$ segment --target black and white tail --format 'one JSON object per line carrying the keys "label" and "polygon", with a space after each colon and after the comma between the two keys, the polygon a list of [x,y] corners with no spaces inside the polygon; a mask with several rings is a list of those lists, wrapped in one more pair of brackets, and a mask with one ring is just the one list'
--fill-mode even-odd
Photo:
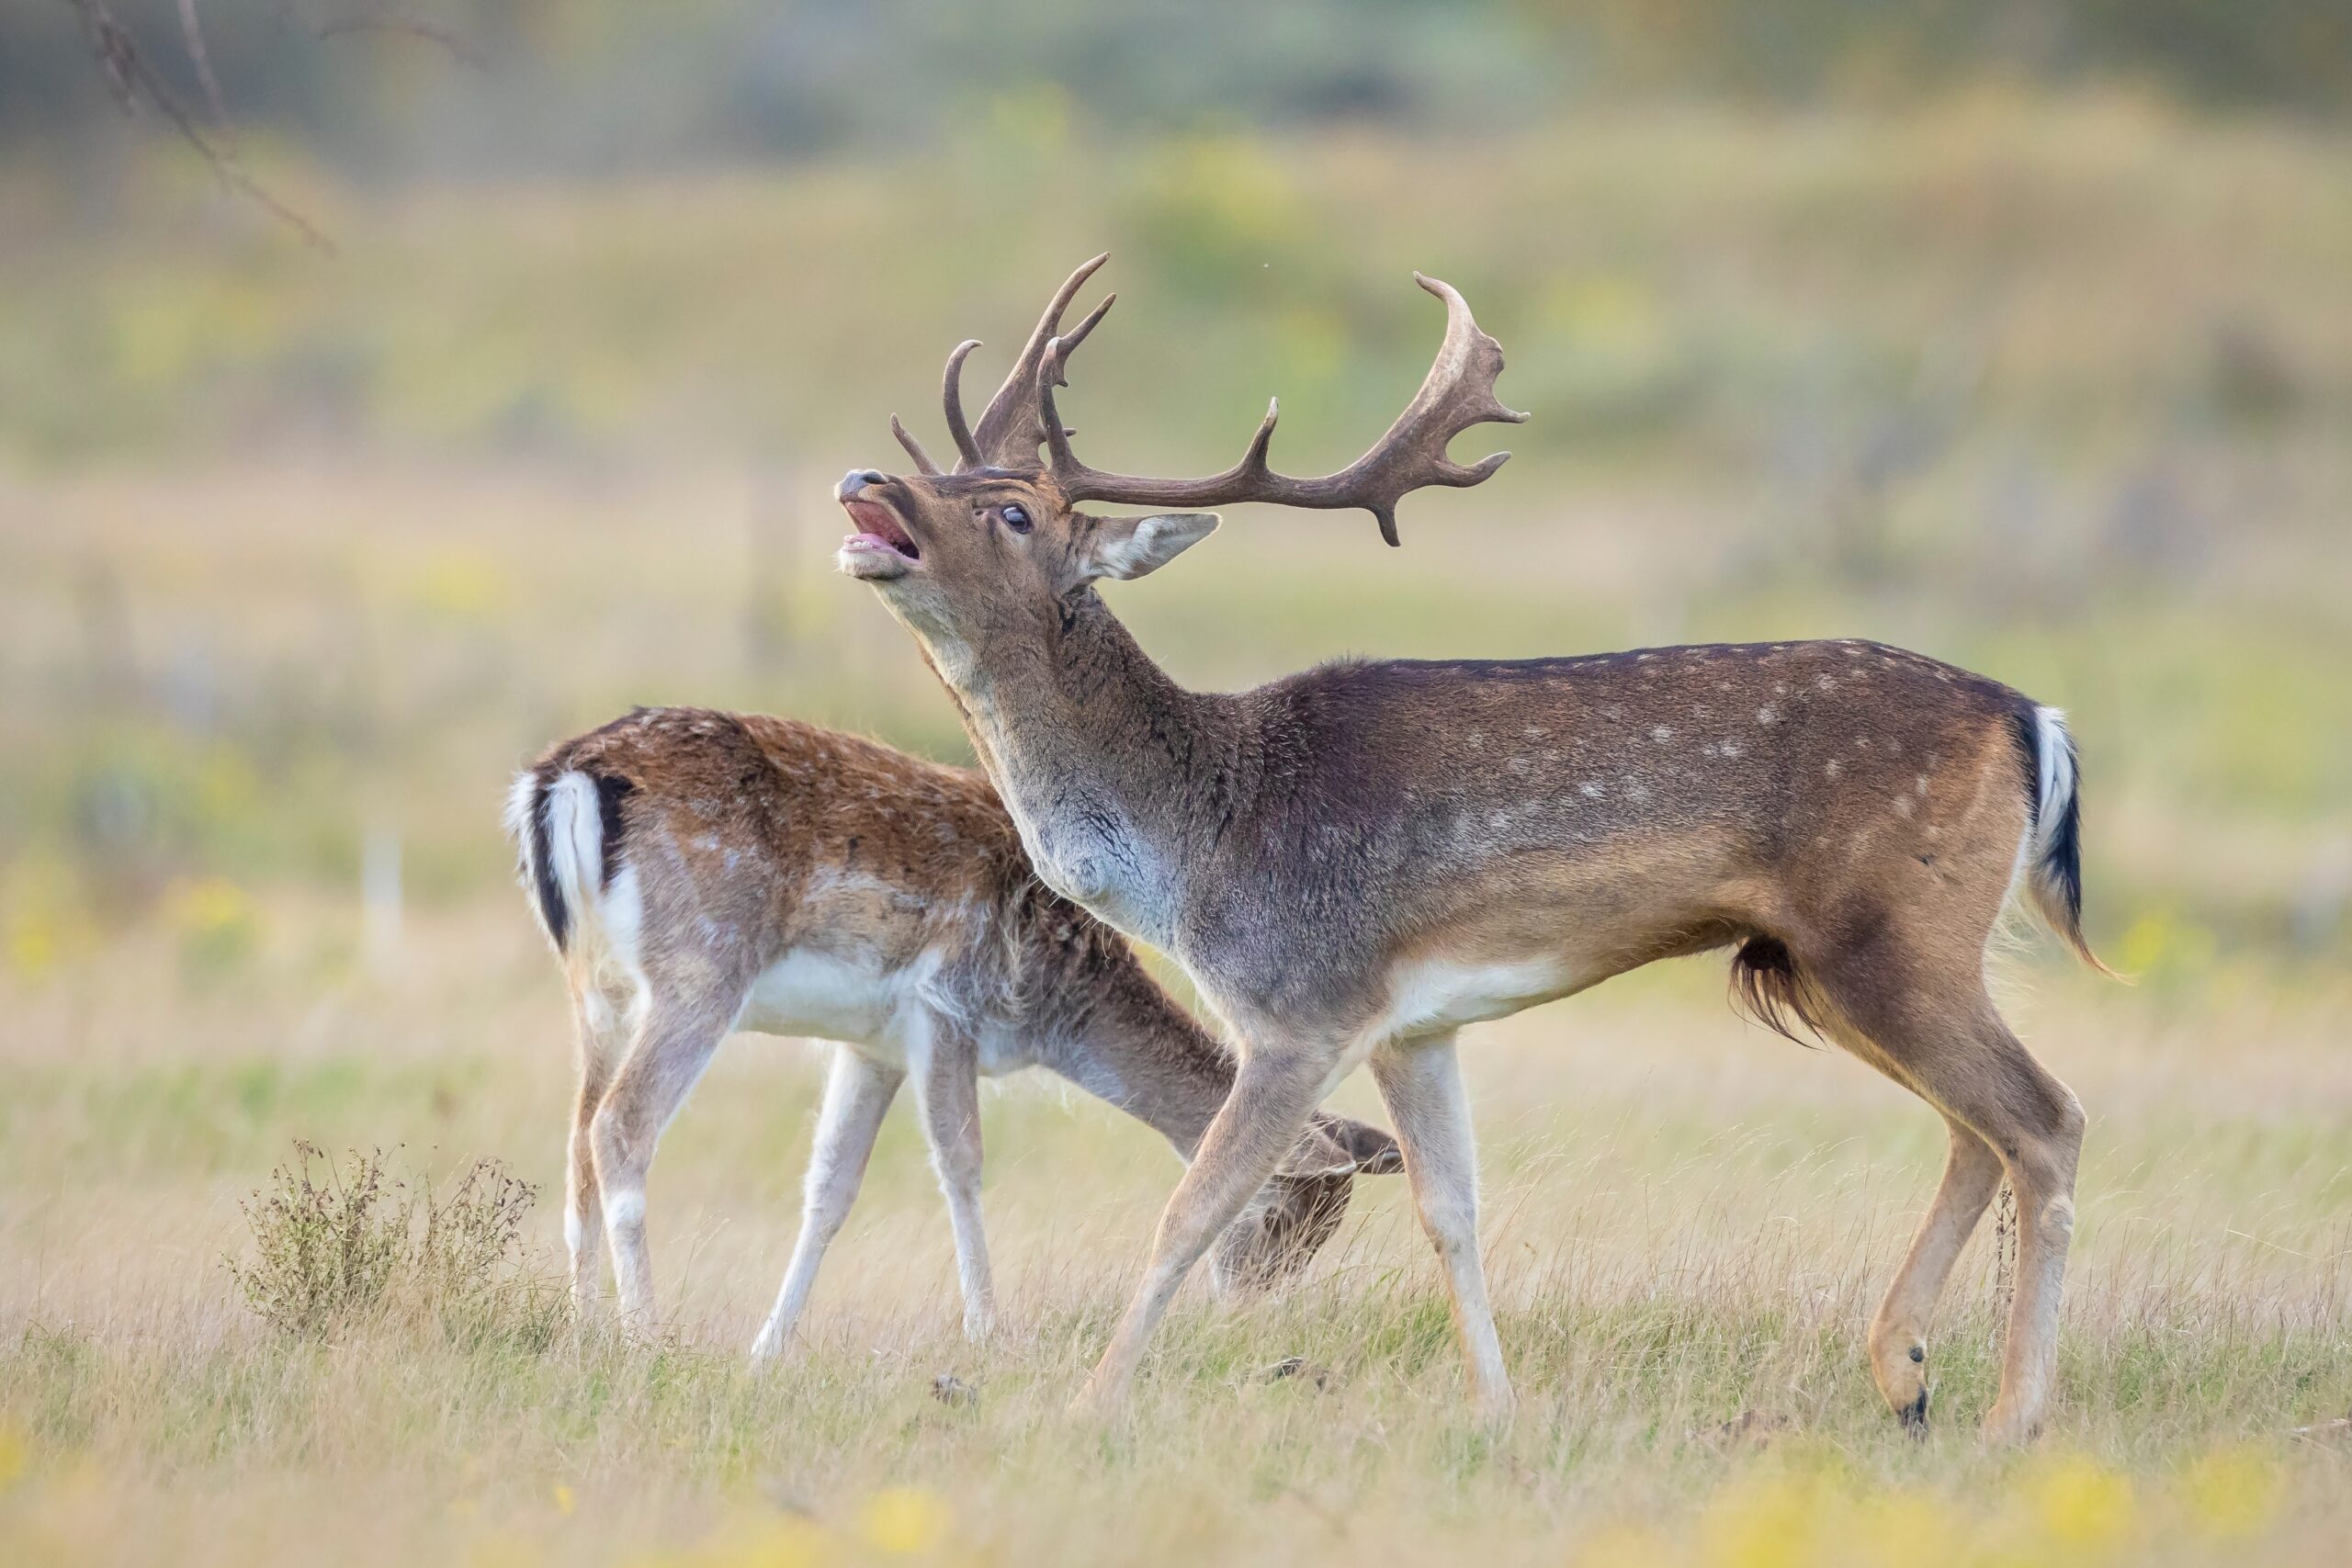
{"label": "black and white tail", "polygon": [[2081,928],[2082,894],[2078,751],[2060,709],[2037,705],[2018,716],[2017,732],[2031,784],[2030,824],[2021,853],[2021,870],[2030,901],[2044,920],[2083,960],[2102,972],[2112,974],[2088,945]]}
{"label": "black and white tail", "polygon": [[[519,879],[532,901],[541,927],[559,955],[568,954],[582,929],[612,925],[616,915],[631,926],[630,909],[609,907],[618,903],[633,906],[634,898],[612,899],[616,876],[622,873],[620,801],[630,790],[627,781],[567,771],[524,773],[515,779],[505,811],[505,826],[517,845]],[[603,934],[633,937],[634,931]]]}

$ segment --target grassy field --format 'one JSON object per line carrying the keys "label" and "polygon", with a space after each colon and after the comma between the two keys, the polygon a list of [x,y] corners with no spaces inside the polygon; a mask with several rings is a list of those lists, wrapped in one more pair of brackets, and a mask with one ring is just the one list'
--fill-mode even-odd
{"label": "grassy field", "polygon": [[[275,1335],[243,1309],[222,1258],[251,1254],[241,1202],[298,1135],[338,1147],[397,1146],[396,1164],[444,1183],[467,1157],[498,1153],[539,1183],[557,1178],[568,1068],[558,989],[520,919],[482,916],[419,931],[404,983],[236,1001],[158,996],[129,952],[119,981],[71,998],[17,999],[10,1094],[0,1118],[0,1270],[11,1281],[0,1330],[0,1556],[29,1562],[805,1562],[889,1557],[989,1562],[1322,1562],[1369,1551],[1514,1562],[1829,1562],[2335,1561],[2352,1520],[2352,1435],[2293,1435],[2352,1411],[2352,1077],[2341,983],[2268,1003],[2176,1005],[2093,982],[2048,978],[2016,1004],[2024,1028],[2093,1111],[2060,1393],[2050,1438],[2030,1455],[1981,1453],[1972,1433],[1993,1392],[1997,1245],[1987,1224],[1934,1337],[1939,1430],[1924,1446],[1902,1436],[1867,1381],[1860,1332],[1941,1159],[1932,1115],[1842,1055],[1804,1051],[1733,1019],[1712,965],[1688,964],[1478,1032],[1468,1058],[1487,1147],[1487,1236],[1523,1416],[1500,1442],[1467,1424],[1441,1291],[1399,1182],[1372,1182],[1310,1280],[1284,1299],[1232,1312],[1188,1296],[1156,1353],[1132,1419],[1104,1431],[1069,1424],[1060,1408],[1103,1336],[1174,1167],[1161,1145],[1099,1107],[1014,1083],[988,1100],[989,1209],[1012,1328],[985,1351],[961,1344],[945,1223],[911,1125],[893,1118],[859,1210],[820,1281],[806,1357],[764,1378],[741,1360],[788,1250],[819,1069],[799,1047],[748,1037],[730,1047],[668,1138],[652,1192],[668,1330],[658,1349],[538,1335],[539,1314],[515,1306],[514,1332],[458,1337],[396,1314],[317,1343]],[[528,1226],[528,1271],[557,1272],[550,1215]],[[933,1397],[943,1373],[977,1391],[969,1404]],[[1267,1382],[1264,1369],[1296,1355],[1310,1373]]]}
{"label": "grassy field", "polygon": [[[987,122],[944,159],[537,189],[345,189],[250,151],[336,231],[334,265],[265,242],[176,175],[132,182],[136,213],[103,212],[34,171],[1,170],[0,457],[0,1562],[1315,1562],[1364,1558],[1702,1564],[2342,1561],[2352,1498],[2352,214],[2344,136],[2324,127],[2197,122],[2124,96],[2052,106],[1985,95],[1895,119],[1645,110],[1483,145],[1343,133],[1278,143],[1223,133],[1091,157],[1048,124]],[[1994,1385],[1998,1246],[1989,1225],[1964,1261],[1934,1343],[1938,1434],[1905,1440],[1870,1387],[1860,1335],[1942,1158],[1933,1115],[1854,1063],[1740,1024],[1713,963],[1673,965],[1469,1036],[1490,1256],[1522,1418],[1499,1442],[1465,1423],[1440,1284],[1398,1182],[1374,1182],[1302,1289],[1234,1312],[1188,1295],[1158,1345],[1132,1418],[1105,1431],[1064,1420],[1176,1173],[1163,1145],[1094,1105],[1014,1082],[987,1100],[988,1212],[1012,1328],[985,1351],[960,1343],[945,1218],[902,1111],[817,1291],[806,1357],[764,1378],[741,1362],[788,1252],[819,1068],[797,1045],[733,1043],[666,1141],[650,1195],[666,1333],[654,1348],[555,1333],[534,1286],[559,1268],[552,1202],[527,1220],[513,1292],[486,1326],[393,1311],[316,1340],[281,1336],[247,1309],[227,1264],[253,1255],[243,1204],[303,1138],[441,1182],[486,1156],[553,1191],[571,1070],[557,978],[512,886],[495,818],[510,771],[550,739],[644,701],[783,710],[959,756],[952,714],[899,629],[831,568],[833,477],[881,459],[893,407],[927,433],[941,353],[968,333],[1001,347],[1054,277],[1109,243],[1125,296],[1074,397],[1106,461],[1224,461],[1272,389],[1300,466],[1345,456],[1410,390],[1436,329],[1406,269],[1452,276],[1509,346],[1521,457],[1483,491],[1408,502],[1399,553],[1361,521],[1250,516],[1117,604],[1182,679],[1231,687],[1343,652],[1508,656],[1735,637],[1874,635],[1970,665],[2066,707],[2085,748],[2090,933],[2137,984],[2099,982],[2030,943],[2004,964],[2013,1019],[2091,1112],[2053,1429],[2030,1454],[1984,1454],[1972,1438]],[[1037,188],[1057,197],[1002,232],[991,216]]]}

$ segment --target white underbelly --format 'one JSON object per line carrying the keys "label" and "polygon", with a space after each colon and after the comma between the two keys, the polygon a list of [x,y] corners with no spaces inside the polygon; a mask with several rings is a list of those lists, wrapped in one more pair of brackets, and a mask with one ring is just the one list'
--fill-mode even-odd
{"label": "white underbelly", "polygon": [[801,947],[788,953],[767,966],[755,980],[736,1021],[737,1029],[783,1035],[817,1037],[860,1044],[876,1043],[901,1033],[910,1004],[918,1004],[909,970],[886,971],[838,954]]}
{"label": "white underbelly", "polygon": [[1469,1023],[1502,1018],[1579,989],[1584,980],[1572,965],[1554,956],[1509,962],[1478,964],[1425,958],[1397,964],[1389,975],[1389,1001],[1372,1032],[1382,1039],[1404,1039],[1443,1032]]}
{"label": "white underbelly", "polygon": [[[925,994],[940,966],[939,954],[926,953],[915,963],[888,970],[853,957],[805,947],[786,953],[759,974],[734,1023],[738,1031],[831,1041],[849,1045],[871,1059],[904,1068],[913,1054],[928,1050],[938,1031],[933,1002]],[[1009,1073],[1034,1061],[1032,1043],[1004,1027],[989,1024],[977,1029],[978,1069],[984,1074]]]}

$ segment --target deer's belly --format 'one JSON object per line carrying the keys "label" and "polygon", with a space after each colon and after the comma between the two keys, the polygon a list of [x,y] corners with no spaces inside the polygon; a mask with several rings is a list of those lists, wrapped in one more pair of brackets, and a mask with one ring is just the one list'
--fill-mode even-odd
{"label": "deer's belly", "polygon": [[735,1024],[738,1029],[782,1035],[817,1037],[864,1046],[890,1047],[902,1053],[910,1013],[920,1006],[916,992],[923,977],[914,965],[886,971],[840,954],[803,947],[789,952],[768,965],[756,978]]}
{"label": "deer's belly", "polygon": [[1388,1000],[1373,1032],[1385,1039],[1403,1039],[1442,1032],[1469,1023],[1502,1018],[1582,988],[1595,978],[1570,960],[1549,955],[1501,962],[1467,962],[1441,958],[1422,958],[1397,964],[1388,972]]}
{"label": "deer's belly", "polygon": [[[902,1068],[910,1068],[939,1035],[933,998],[941,960],[935,953],[887,973],[852,958],[811,949],[797,949],[771,964],[756,979],[733,1027],[740,1031],[832,1041],[851,1046],[871,1060]],[[988,1077],[1017,1071],[1035,1063],[1035,1041],[995,1021],[975,1018],[969,1035],[978,1070]],[[972,1009],[955,1016],[970,1017],[981,1010]]]}

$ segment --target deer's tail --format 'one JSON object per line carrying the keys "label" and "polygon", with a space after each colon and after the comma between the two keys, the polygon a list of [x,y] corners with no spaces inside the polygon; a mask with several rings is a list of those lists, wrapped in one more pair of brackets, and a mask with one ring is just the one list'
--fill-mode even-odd
{"label": "deer's tail", "polygon": [[2020,854],[2022,884],[2030,903],[2050,928],[2085,962],[2104,974],[2114,974],[2090,948],[2081,927],[2082,889],[2078,751],[2059,708],[2031,705],[2016,715],[2013,727],[2030,784],[2029,801],[2030,823]]}
{"label": "deer's tail", "polygon": [[[529,897],[542,930],[560,956],[569,956],[583,928],[608,927],[626,911],[615,906],[634,900],[614,897],[616,881],[623,875],[621,802],[631,790],[628,780],[545,765],[516,776],[504,815],[507,830],[517,845],[519,880]],[[606,930],[606,939],[628,934]]]}

